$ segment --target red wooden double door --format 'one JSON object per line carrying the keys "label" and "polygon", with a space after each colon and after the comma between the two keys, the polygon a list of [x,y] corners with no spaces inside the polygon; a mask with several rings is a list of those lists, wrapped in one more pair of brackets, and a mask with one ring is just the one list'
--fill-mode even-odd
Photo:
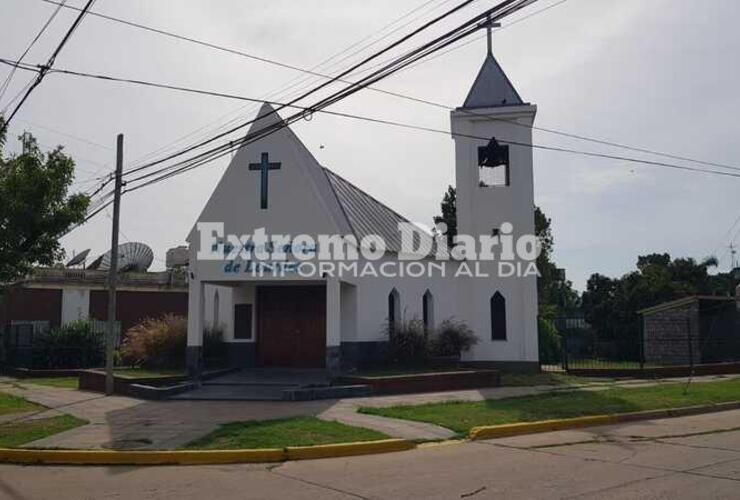
{"label": "red wooden double door", "polygon": [[257,349],[259,365],[266,366],[301,368],[321,368],[325,367],[326,345],[326,286],[260,286],[257,290]]}

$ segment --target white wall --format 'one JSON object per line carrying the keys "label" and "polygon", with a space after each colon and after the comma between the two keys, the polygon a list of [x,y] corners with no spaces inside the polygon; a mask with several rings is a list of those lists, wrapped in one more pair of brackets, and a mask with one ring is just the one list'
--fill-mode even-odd
{"label": "white wall", "polygon": [[89,289],[68,288],[63,288],[62,293],[62,304],[61,321],[62,325],[79,320],[87,320],[89,317],[90,301],[90,293]]}

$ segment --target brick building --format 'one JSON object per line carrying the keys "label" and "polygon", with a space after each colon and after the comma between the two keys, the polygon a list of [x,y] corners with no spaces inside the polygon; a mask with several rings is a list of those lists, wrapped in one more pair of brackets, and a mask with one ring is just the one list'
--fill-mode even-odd
{"label": "brick building", "polygon": [[705,363],[711,363],[740,360],[740,302],[734,297],[703,296],[692,296],[661,304],[639,311],[642,316],[643,328],[643,346],[645,362],[660,365],[683,365]]}
{"label": "brick building", "polygon": [[[107,320],[108,295],[107,286],[108,272],[99,270],[39,268],[32,274],[6,287],[0,295],[0,328],[5,346],[21,347],[30,345],[35,334],[78,320]],[[120,324],[120,331],[124,332],[144,319],[150,317],[159,317],[167,313],[187,316],[188,299],[186,275],[172,271],[165,272],[121,273],[118,278],[116,319]]]}

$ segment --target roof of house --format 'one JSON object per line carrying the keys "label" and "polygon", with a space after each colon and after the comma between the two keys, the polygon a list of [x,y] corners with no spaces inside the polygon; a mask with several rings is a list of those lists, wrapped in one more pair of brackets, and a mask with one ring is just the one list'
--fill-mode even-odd
{"label": "roof of house", "polygon": [[[107,289],[109,276],[108,271],[85,269],[61,268],[33,268],[33,272],[11,284],[14,286],[30,288],[39,287],[62,287],[66,286],[82,288]],[[161,272],[125,272],[118,275],[118,286],[122,289],[127,289],[187,291],[188,284],[185,274],[171,271]]]}
{"label": "roof of house", "polygon": [[493,55],[489,52],[465,100],[462,108],[486,108],[506,106],[521,105],[525,103]]}
{"label": "roof of house", "polygon": [[397,253],[401,252],[401,234],[398,227],[398,223],[410,223],[410,221],[398,213],[326,167],[322,167],[325,174],[351,229],[358,241],[369,235],[379,235],[385,240],[387,250]]}
{"label": "roof of house", "polygon": [[694,295],[666,302],[647,308],[637,311],[640,314],[651,314],[696,303],[707,302],[733,302],[737,299],[733,297],[719,296]]}

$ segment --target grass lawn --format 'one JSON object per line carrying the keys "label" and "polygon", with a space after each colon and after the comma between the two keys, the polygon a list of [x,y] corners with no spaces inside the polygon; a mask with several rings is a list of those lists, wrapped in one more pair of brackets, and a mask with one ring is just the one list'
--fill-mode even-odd
{"label": "grass lawn", "polygon": [[185,449],[238,449],[261,448],[283,448],[289,446],[305,446],[360,441],[369,441],[387,439],[387,435],[368,429],[346,425],[338,422],[321,420],[313,417],[297,417],[283,419],[259,421],[234,422],[226,424],[210,434],[194,441],[186,445]]}
{"label": "grass lawn", "polygon": [[546,372],[529,374],[508,373],[504,372],[501,375],[501,385],[512,387],[546,385],[555,385],[560,386],[579,385],[596,382],[605,384],[616,381],[615,379],[606,377],[581,377],[569,375],[562,373],[550,373]]}
{"label": "grass lawn", "polygon": [[694,383],[689,388],[688,393],[684,394],[685,384],[669,384],[638,388],[614,387],[602,390],[562,392],[475,402],[454,402],[382,408],[362,407],[359,412],[364,413],[436,424],[465,435],[473,426],[489,425],[603,414],[609,414],[679,407],[740,400],[740,379],[726,381]]}
{"label": "grass lawn", "polygon": [[355,377],[384,377],[406,375],[416,375],[426,373],[453,372],[454,371],[465,371],[466,369],[455,366],[447,367],[440,367],[420,367],[416,368],[410,367],[389,367],[365,370],[360,370],[355,372],[347,373],[346,376]]}
{"label": "grass lawn", "polygon": [[29,378],[21,379],[21,382],[31,384],[60,388],[65,388],[78,389],[78,377],[43,377],[41,378]]}
{"label": "grass lawn", "polygon": [[119,377],[126,378],[154,378],[185,375],[184,371],[180,369],[148,369],[135,367],[127,368],[129,367],[114,368],[114,374]]}
{"label": "grass lawn", "polygon": [[35,411],[43,409],[42,406],[29,402],[20,397],[0,392],[0,415],[5,415],[17,413],[21,413]]}
{"label": "grass lawn", "polygon": [[28,419],[15,422],[7,422],[0,425],[0,448],[16,447],[51,435],[71,429],[86,423],[86,422],[69,415],[62,415],[48,418],[29,420]]}

